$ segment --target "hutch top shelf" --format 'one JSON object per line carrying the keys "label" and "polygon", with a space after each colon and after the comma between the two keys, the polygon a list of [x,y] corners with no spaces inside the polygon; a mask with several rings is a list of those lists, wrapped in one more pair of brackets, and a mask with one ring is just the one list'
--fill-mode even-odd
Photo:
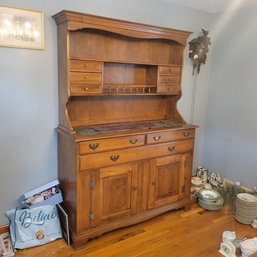
{"label": "hutch top shelf", "polygon": [[190,32],[107,18],[70,11],[62,11],[53,16],[58,26],[59,98],[60,126],[76,132],[76,128],[103,124],[156,121],[165,120],[181,123],[185,122],[177,111],[176,104],[181,96],[181,79],[184,48]]}

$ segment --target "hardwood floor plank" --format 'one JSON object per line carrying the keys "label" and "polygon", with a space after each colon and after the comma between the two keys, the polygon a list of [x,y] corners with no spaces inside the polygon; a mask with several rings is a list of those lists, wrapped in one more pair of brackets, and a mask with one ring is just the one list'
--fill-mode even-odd
{"label": "hardwood floor plank", "polygon": [[225,209],[218,211],[207,211],[194,204],[192,209],[186,213],[182,210],[169,212],[145,222],[125,228],[110,232],[96,239],[90,240],[83,249],[75,250],[67,245],[63,239],[54,242],[46,245],[29,249],[17,251],[16,257],[105,257],[216,257],[223,256],[218,252],[220,245],[223,231],[228,230],[235,231],[238,237],[244,237],[251,238],[257,236],[257,230],[248,225],[241,224],[235,220],[233,215],[229,210]]}

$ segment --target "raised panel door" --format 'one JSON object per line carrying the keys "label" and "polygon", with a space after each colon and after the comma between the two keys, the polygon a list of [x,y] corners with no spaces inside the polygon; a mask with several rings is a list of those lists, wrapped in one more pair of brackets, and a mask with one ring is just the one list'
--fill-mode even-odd
{"label": "raised panel door", "polygon": [[149,189],[148,208],[155,208],[159,207],[178,201],[181,197],[183,189],[184,181],[183,159],[184,159],[183,155],[171,155],[173,156],[168,156],[154,159],[150,161],[150,170]]}
{"label": "raised panel door", "polygon": [[96,181],[95,187],[93,193],[92,211],[94,222],[94,226],[107,223],[125,217],[129,216],[136,212],[137,206],[136,200],[137,198],[137,191],[138,187],[137,182],[139,165],[136,162],[131,164],[127,164],[99,169],[99,170],[94,172],[94,176]]}

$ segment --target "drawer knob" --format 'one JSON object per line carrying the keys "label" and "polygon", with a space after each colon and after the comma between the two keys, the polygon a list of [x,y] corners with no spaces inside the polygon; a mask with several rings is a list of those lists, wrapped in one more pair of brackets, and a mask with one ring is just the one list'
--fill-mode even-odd
{"label": "drawer knob", "polygon": [[86,64],[84,64],[84,67],[87,68],[89,66]]}
{"label": "drawer knob", "polygon": [[88,76],[84,76],[84,79],[87,80],[88,78]]}
{"label": "drawer knob", "polygon": [[131,144],[136,144],[138,140],[136,139],[131,139],[129,140]]}
{"label": "drawer knob", "polygon": [[161,136],[157,136],[159,137],[154,137],[152,138],[156,141],[159,141],[161,138]]}
{"label": "drawer knob", "polygon": [[110,160],[114,161],[114,162],[118,160],[120,156],[121,155],[112,155],[111,157],[110,155]]}
{"label": "drawer knob", "polygon": [[84,91],[88,91],[88,88],[84,88]]}
{"label": "drawer knob", "polygon": [[150,183],[154,186],[156,185],[156,182],[154,181]]}
{"label": "drawer knob", "polygon": [[189,132],[185,132],[183,133],[184,137],[187,137],[191,134]]}
{"label": "drawer knob", "polygon": [[89,149],[94,150],[95,150],[99,147],[99,143],[94,143],[96,144],[89,144]]}
{"label": "drawer knob", "polygon": [[135,186],[133,186],[132,189],[133,191],[137,191],[137,187]]}
{"label": "drawer knob", "polygon": [[167,148],[169,149],[168,150],[172,152],[173,150],[174,152],[175,146],[171,146]]}

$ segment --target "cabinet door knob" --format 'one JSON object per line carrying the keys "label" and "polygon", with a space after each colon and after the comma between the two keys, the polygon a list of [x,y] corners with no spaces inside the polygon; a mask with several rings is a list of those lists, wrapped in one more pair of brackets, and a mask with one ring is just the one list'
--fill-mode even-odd
{"label": "cabinet door knob", "polygon": [[135,186],[133,186],[132,189],[133,191],[137,191],[137,187]]}
{"label": "cabinet door knob", "polygon": [[154,137],[152,138],[156,141],[159,141],[161,138],[161,136],[157,136],[159,137]]}
{"label": "cabinet door knob", "polygon": [[89,216],[90,220],[94,220],[95,218],[95,217],[94,213],[90,213]]}
{"label": "cabinet door knob", "polygon": [[84,87],[84,91],[88,91],[88,90],[87,86],[85,89]]}
{"label": "cabinet door knob", "polygon": [[117,161],[119,159],[120,155],[112,155],[111,157],[110,155],[110,160],[115,161]]}
{"label": "cabinet door knob", "polygon": [[183,133],[184,137],[188,137],[190,134],[190,132],[185,132]]}
{"label": "cabinet door knob", "polygon": [[175,146],[171,146],[167,148],[169,149],[168,150],[172,152],[175,148]]}
{"label": "cabinet door knob", "polygon": [[154,186],[156,185],[156,182],[154,181],[150,183]]}
{"label": "cabinet door knob", "polygon": [[94,150],[95,150],[99,147],[99,143],[94,143],[96,144],[89,144],[89,149]]}
{"label": "cabinet door knob", "polygon": [[136,139],[131,139],[129,140],[131,144],[133,144],[137,143],[138,140]]}

